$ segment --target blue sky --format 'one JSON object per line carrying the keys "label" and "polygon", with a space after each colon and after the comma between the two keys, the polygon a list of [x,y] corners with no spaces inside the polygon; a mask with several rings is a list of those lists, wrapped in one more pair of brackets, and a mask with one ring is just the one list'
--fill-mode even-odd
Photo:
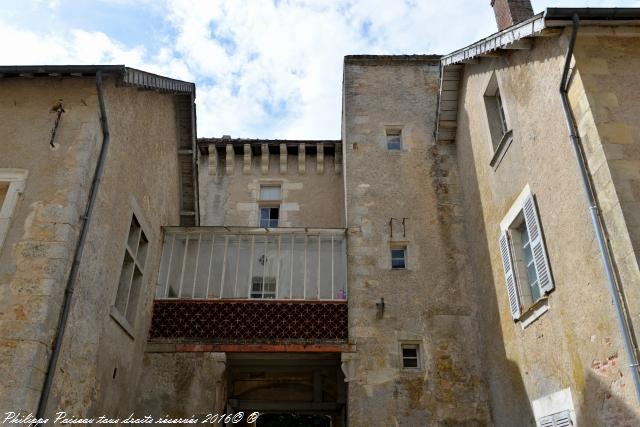
{"label": "blue sky", "polygon": [[[203,0],[195,1],[167,0],[0,0],[0,37],[4,41],[0,49],[0,64],[77,64],[99,63],[121,64],[197,83],[198,136],[218,136],[280,138],[340,138],[342,59],[346,54],[396,54],[447,53],[495,32],[496,28],[489,0]],[[640,7],[640,1],[624,0],[613,1],[599,0],[565,1],[532,0],[536,13],[547,7]]]}

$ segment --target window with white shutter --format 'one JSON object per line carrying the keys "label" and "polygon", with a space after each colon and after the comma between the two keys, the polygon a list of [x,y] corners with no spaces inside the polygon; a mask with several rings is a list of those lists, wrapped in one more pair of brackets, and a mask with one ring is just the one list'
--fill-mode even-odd
{"label": "window with white shutter", "polygon": [[568,427],[573,426],[570,416],[569,410],[543,417],[539,419],[539,427]]}
{"label": "window with white shutter", "polygon": [[499,240],[499,248],[502,261],[509,305],[511,314],[515,320],[519,320],[524,313],[554,289],[552,276],[543,237],[541,223],[534,197],[527,186],[515,203],[501,224],[502,231]]}

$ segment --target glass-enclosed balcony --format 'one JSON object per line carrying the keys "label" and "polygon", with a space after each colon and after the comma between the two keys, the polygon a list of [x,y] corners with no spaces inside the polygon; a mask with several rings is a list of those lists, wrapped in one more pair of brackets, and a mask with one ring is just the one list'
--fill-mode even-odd
{"label": "glass-enclosed balcony", "polygon": [[156,295],[156,299],[180,298],[185,299],[283,299],[325,300],[346,300],[346,254],[344,229],[257,228],[205,227],[190,228],[168,227],[165,231],[164,246]]}
{"label": "glass-enclosed balcony", "polygon": [[347,339],[346,239],[344,229],[208,227],[166,227],[164,242],[150,334],[150,339],[173,339],[214,343],[331,343],[344,343]]}

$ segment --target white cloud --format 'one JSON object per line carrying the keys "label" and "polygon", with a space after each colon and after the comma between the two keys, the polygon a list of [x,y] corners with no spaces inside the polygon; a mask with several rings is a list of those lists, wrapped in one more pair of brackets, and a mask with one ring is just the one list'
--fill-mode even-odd
{"label": "white cloud", "polygon": [[[124,7],[151,7],[165,19],[160,47],[150,51],[152,43],[127,44],[115,42],[115,35],[82,26],[66,27],[65,2],[40,0],[55,18],[50,26],[42,25],[52,19],[46,15],[34,15],[33,21],[22,19],[20,26],[9,19],[31,12],[9,10],[0,21],[0,38],[6,41],[0,48],[0,63],[9,64],[118,63],[197,83],[198,127],[199,136],[218,136],[224,134],[246,137],[291,138],[339,138],[340,130],[342,66],[343,56],[349,54],[391,54],[446,53],[470,43],[495,31],[495,22],[488,0],[453,0],[443,1],[409,0],[390,2],[386,0],[202,0],[186,2],[177,0],[144,4],[130,0],[102,0],[95,8]],[[583,6],[639,6],[639,1],[620,1],[582,0]],[[548,6],[566,6],[575,2],[533,0],[534,10],[539,11]]]}

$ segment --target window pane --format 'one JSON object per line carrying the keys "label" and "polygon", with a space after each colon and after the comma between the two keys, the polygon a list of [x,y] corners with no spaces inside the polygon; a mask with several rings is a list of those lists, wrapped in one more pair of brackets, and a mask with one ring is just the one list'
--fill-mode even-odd
{"label": "window pane", "polygon": [[418,363],[417,359],[414,359],[406,358],[404,359],[403,360],[403,366],[407,368],[416,368],[418,367]]}
{"label": "window pane", "polygon": [[403,269],[406,267],[405,264],[405,257],[406,253],[405,249],[392,249],[391,251],[392,267],[394,269]]}
{"label": "window pane", "polygon": [[281,190],[280,186],[262,186],[260,190],[260,200],[281,200]]}
{"label": "window pane", "polygon": [[408,358],[417,358],[417,348],[403,348],[403,357]]}
{"label": "window pane", "polygon": [[292,248],[293,236],[282,236],[280,243],[280,254],[279,258],[280,268],[278,282],[278,298],[290,298],[291,284],[291,270]]}
{"label": "window pane", "polygon": [[129,296],[129,289],[132,277],[134,266],[134,261],[126,250],[125,253],[116,297],[115,306],[121,314],[125,314],[127,303]]}
{"label": "window pane", "polygon": [[386,131],[387,147],[390,150],[401,150],[401,131],[398,129],[389,129]]}

